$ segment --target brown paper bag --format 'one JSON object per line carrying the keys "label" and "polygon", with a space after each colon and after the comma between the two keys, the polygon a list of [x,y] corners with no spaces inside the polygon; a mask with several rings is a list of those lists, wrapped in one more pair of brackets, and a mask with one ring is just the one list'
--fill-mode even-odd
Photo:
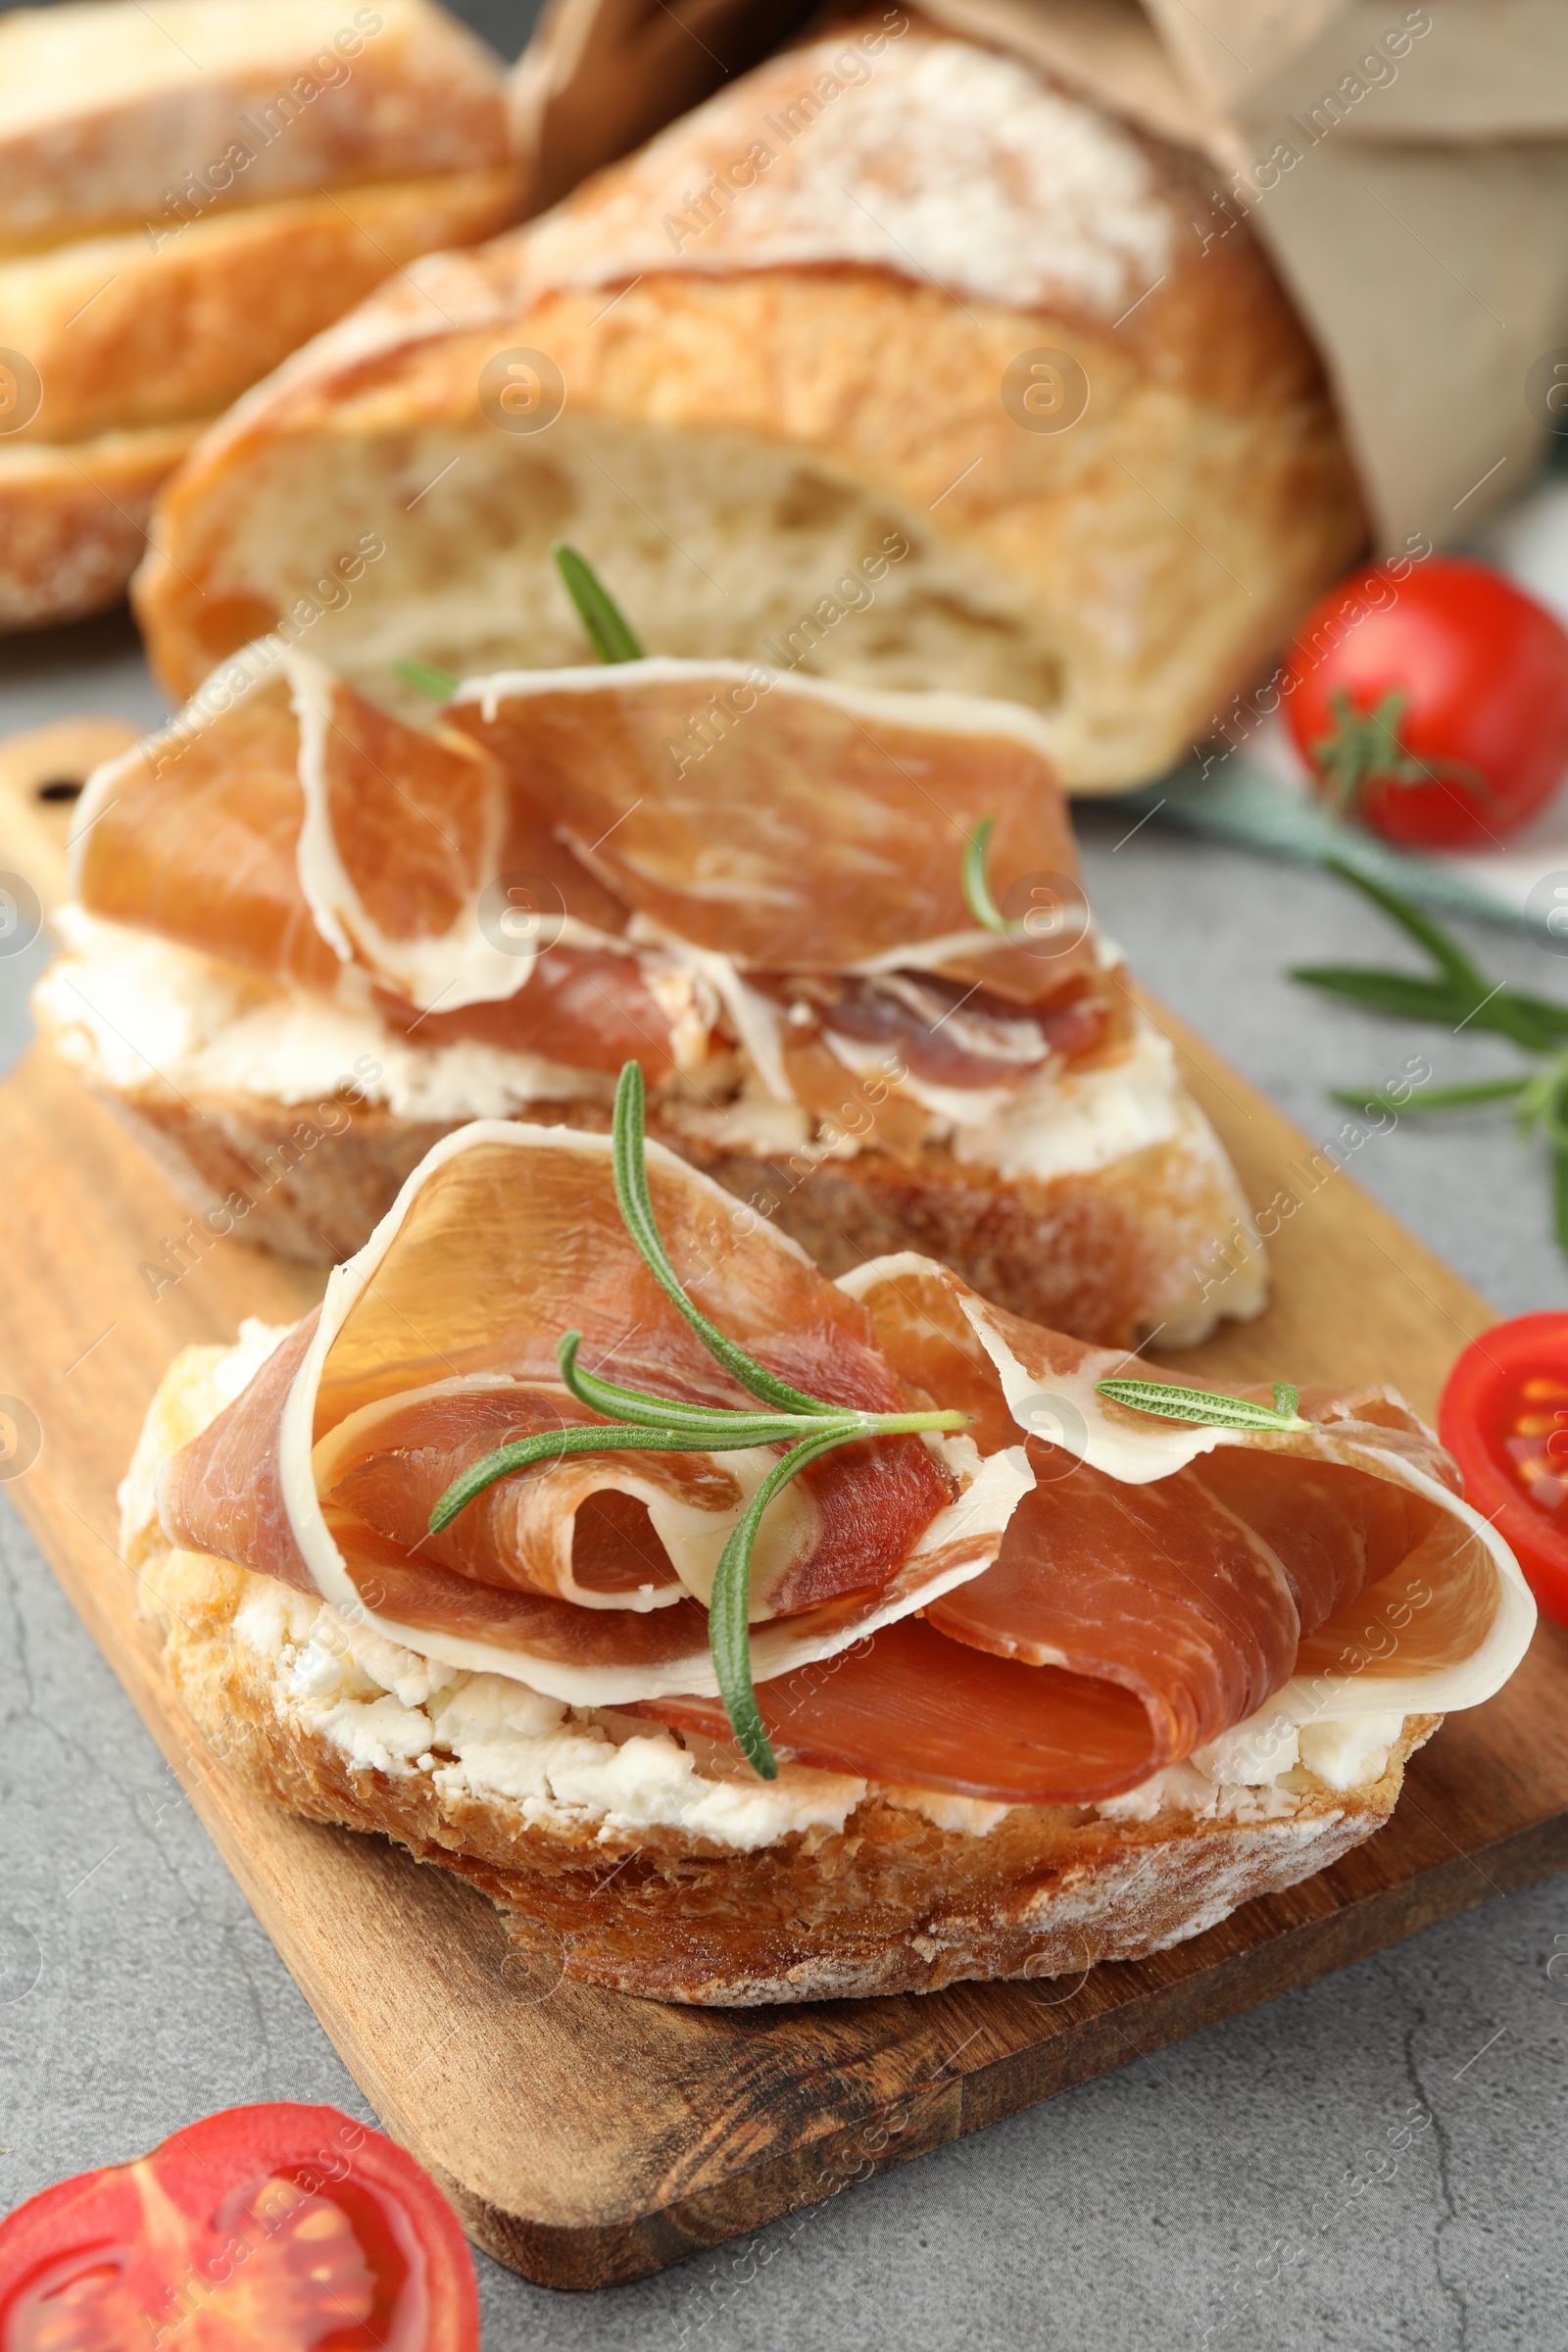
{"label": "brown paper bag", "polygon": [[[1200,249],[1251,221],[1322,348],[1383,544],[1456,538],[1524,482],[1545,431],[1568,429],[1568,0],[923,0],[923,16],[1014,52],[1155,132],[1205,154],[1215,170],[1211,207],[1191,225]],[[800,29],[813,11],[781,0],[553,0],[514,75],[519,129],[534,165],[534,210],[555,201],[587,172],[636,144]]]}

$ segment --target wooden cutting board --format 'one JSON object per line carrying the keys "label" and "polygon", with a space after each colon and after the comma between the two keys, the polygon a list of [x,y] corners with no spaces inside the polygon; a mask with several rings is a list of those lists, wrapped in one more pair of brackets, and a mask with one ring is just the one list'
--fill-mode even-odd
{"label": "wooden cutting board", "polygon": [[[189,1342],[232,1339],[241,1316],[292,1320],[319,1295],[320,1279],[225,1240],[155,1300],[139,1269],[181,1232],[185,1213],[151,1165],[41,1053],[0,1090],[9,1185],[9,1262],[0,1301],[0,1412],[42,1433],[38,1456],[10,1489],[87,1625],[111,1660],[230,1867],[374,2109],[440,2180],[476,2242],[539,2282],[583,2288],[631,2279],[1038,2101],[1568,1863],[1568,1743],[1561,1739],[1568,1635],[1546,1626],[1514,1683],[1491,1704],[1455,1719],[1414,1762],[1394,1823],[1328,1872],[1147,1963],[1102,1965],[1074,1980],[732,2014],[669,2008],[567,1983],[529,1982],[483,1899],[383,1842],[295,1820],[228,1779],[167,1689],[116,1544],[116,1493],[149,1397],[172,1354]],[[1492,1319],[1486,1306],[1342,1174],[1324,1176],[1303,1137],[1156,1007],[1183,1047],[1187,1078],[1231,1151],[1250,1200],[1299,1196],[1272,1247],[1277,1299],[1260,1322],[1223,1335],[1184,1360],[1225,1377],[1345,1382],[1391,1376],[1427,1414],[1456,1349]]]}

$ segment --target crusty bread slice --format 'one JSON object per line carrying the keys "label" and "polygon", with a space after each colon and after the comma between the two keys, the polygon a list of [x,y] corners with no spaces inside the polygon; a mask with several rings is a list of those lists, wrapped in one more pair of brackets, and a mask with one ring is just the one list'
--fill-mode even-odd
{"label": "crusty bread slice", "polygon": [[61,6],[18,8],[0,19],[0,253],[117,223],[167,231],[211,210],[361,181],[472,172],[507,162],[510,142],[501,64],[482,42],[429,0],[382,0],[361,8],[343,0],[160,0],[156,12],[123,0],[74,0]]}
{"label": "crusty bread slice", "polygon": [[[1266,1295],[1262,1261],[1235,1177],[1205,1121],[1183,1095],[1174,1135],[1079,1174],[1008,1178],[930,1144],[906,1154],[869,1145],[851,1157],[820,1159],[803,1173],[799,1157],[726,1146],[655,1099],[647,1131],[784,1229],[831,1276],[889,1251],[911,1248],[943,1259],[976,1288],[1029,1318],[1107,1346],[1136,1347],[1157,1330],[1163,1347],[1197,1345],[1223,1315],[1254,1315]],[[41,1032],[136,1137],[202,1218],[190,1248],[210,1247],[213,1233],[234,1231],[250,1244],[309,1262],[334,1264],[360,1248],[430,1147],[476,1111],[438,1119],[407,1117],[374,1101],[285,1102],[165,1076],[110,1071],[66,963],[34,1000]],[[533,1123],[609,1130],[612,1105],[607,1082],[597,1092],[525,1102],[512,1114]],[[172,1280],[187,1261],[176,1253],[165,1270]]]}
{"label": "crusty bread slice", "polygon": [[25,355],[41,380],[41,401],[24,433],[36,441],[69,442],[109,429],[209,417],[408,262],[439,246],[476,243],[514,217],[519,183],[515,167],[505,162],[483,169],[326,191],[218,214],[193,222],[156,251],[141,230],[83,239],[0,266],[0,320],[8,348]]}
{"label": "crusty bread slice", "polygon": [[785,1766],[770,1794],[726,1753],[634,1718],[532,1702],[548,1721],[538,1729],[519,1687],[440,1668],[349,1628],[323,1603],[218,1559],[172,1549],[157,1525],[152,1493],[157,1464],[206,1426],[259,1359],[268,1336],[253,1327],[239,1349],[188,1348],[164,1378],[123,1494],[122,1550],[162,1638],[169,1678],[211,1747],[247,1784],[304,1816],[392,1838],[418,1858],[463,1874],[502,1907],[518,1947],[518,1983],[543,1995],[564,1975],[667,2001],[731,2006],[935,1989],[966,1978],[1076,1978],[1101,1960],[1141,1958],[1203,1932],[1243,1903],[1312,1876],[1378,1829],[1395,1809],[1405,1760],[1441,1719],[1411,1716],[1361,1785],[1340,1790],[1300,1764],[1255,1788],[1177,1767],[1149,1800],[1093,1807],[1001,1807]]}
{"label": "crusty bread slice", "polygon": [[87,0],[0,17],[0,629],[48,625],[116,602],[142,557],[152,498],[202,429],[239,394],[417,255],[487,238],[516,218],[522,197],[498,59],[429,0],[389,0],[352,12],[333,0],[167,0],[156,15],[128,0]]}
{"label": "crusty bread slice", "polygon": [[519,185],[514,165],[347,190],[253,207],[193,222],[174,244],[156,252],[139,230],[72,243],[24,260],[0,262],[0,337],[35,368],[43,395],[29,423],[0,443],[0,627],[32,627],[76,617],[117,601],[145,551],[147,523],[156,494],[217,411],[405,263],[438,245],[470,243],[489,235],[514,216]]}
{"label": "crusty bread slice", "polygon": [[0,629],[30,629],[79,617],[117,602],[144,551],[147,522],[158,491],[202,429],[200,420],[110,431],[68,445],[17,438],[0,442]]}

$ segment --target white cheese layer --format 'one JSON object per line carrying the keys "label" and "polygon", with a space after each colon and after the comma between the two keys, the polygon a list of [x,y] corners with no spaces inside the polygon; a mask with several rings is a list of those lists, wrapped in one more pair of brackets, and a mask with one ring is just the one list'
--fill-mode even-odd
{"label": "white cheese layer", "polygon": [[[231,1094],[290,1104],[321,1101],[343,1087],[406,1119],[441,1122],[509,1117],[539,1106],[611,1100],[612,1083],[602,1075],[470,1040],[426,1046],[395,1030],[376,1013],[277,985],[149,934],[104,922],[69,906],[55,918],[67,949],[40,981],[35,1002],[59,1048],[83,1072],[118,1090],[131,1092],[161,1082],[184,1095]],[[1029,1081],[1020,1090],[933,1088],[908,1079],[903,1089],[929,1110],[959,1160],[1011,1178],[1086,1175],[1182,1133],[1203,1166],[1222,1164],[1218,1145],[1183,1092],[1168,1042],[1142,1018],[1130,1052],[1114,1064]],[[669,1106],[673,1120],[706,1142],[783,1156],[809,1144],[808,1121],[795,1104],[745,1095],[726,1106],[676,1098]],[[873,1072],[886,1050],[865,1049],[865,1069]],[[1250,1312],[1250,1291],[1231,1304],[1232,1312]],[[845,1138],[834,1155],[853,1153],[854,1138]],[[854,1069],[845,1040],[834,1047]]]}
{"label": "white cheese layer", "polygon": [[472,1674],[416,1656],[346,1622],[330,1607],[270,1581],[260,1583],[235,1619],[235,1637],[271,1668],[273,1702],[280,1714],[327,1740],[355,1764],[398,1778],[426,1773],[443,1799],[504,1798],[517,1805],[528,1826],[576,1835],[591,1827],[602,1842],[666,1826],[737,1850],[757,1850],[794,1833],[840,1830],[867,1790],[864,1781],[784,1765],[770,1784],[741,1766],[732,1775],[698,1757],[668,1730],[632,1718],[571,1707],[496,1674]]}
{"label": "white cheese layer", "polygon": [[68,948],[40,981],[35,1000],[61,1051],[112,1087],[132,1092],[160,1080],[185,1094],[238,1094],[290,1104],[321,1100],[346,1085],[404,1118],[436,1122],[509,1116],[531,1104],[612,1097],[611,1081],[535,1056],[466,1040],[432,1047],[406,1039],[375,1013],[283,988],[154,936],[106,923],[69,906],[54,918]]}
{"label": "white cheese layer", "polygon": [[[599,1843],[663,1827],[746,1852],[808,1831],[838,1833],[870,1790],[864,1780],[785,1763],[767,1784],[701,1740],[688,1743],[671,1731],[613,1711],[573,1708],[498,1673],[472,1674],[407,1651],[344,1620],[332,1607],[270,1580],[260,1580],[235,1620],[235,1637],[271,1669],[273,1705],[304,1732],[324,1736],[352,1763],[398,1778],[427,1773],[443,1800],[502,1798],[517,1804],[528,1826],[576,1836],[591,1828]],[[1250,1821],[1289,1818],[1313,1790],[1299,1764],[1340,1791],[1380,1780],[1402,1719],[1396,1715],[1353,1728],[1374,1736],[1335,1758],[1337,1772],[1297,1751],[1294,1731],[1281,1741],[1269,1772],[1258,1769],[1272,1724],[1266,1712],[1191,1759],[1094,1808],[1103,1818],[1144,1824],[1168,1814]],[[917,1788],[884,1787],[876,1793],[949,1833],[985,1838],[1013,1808]]]}
{"label": "white cheese layer", "polygon": [[[1081,1070],[1045,1071],[1015,1086],[972,1089],[939,1086],[908,1075],[897,1091],[920,1103],[934,1118],[938,1140],[948,1143],[960,1163],[988,1167],[1007,1178],[1032,1177],[1040,1180],[1092,1173],[1137,1152],[1170,1141],[1187,1125],[1197,1124],[1178,1078],[1171,1043],[1140,1014],[1128,1052],[1114,1061]],[[836,1055],[855,1076],[875,1078],[886,1058],[886,1047],[864,1045],[830,1032],[827,1041]]]}

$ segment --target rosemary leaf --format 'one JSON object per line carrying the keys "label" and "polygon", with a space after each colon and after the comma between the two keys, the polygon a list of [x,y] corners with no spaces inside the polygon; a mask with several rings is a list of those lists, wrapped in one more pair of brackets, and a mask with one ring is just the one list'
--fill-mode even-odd
{"label": "rosemary leaf", "polygon": [[1478,999],[1488,995],[1488,980],[1464,950],[1432,915],[1387,884],[1370,877],[1339,859],[1329,859],[1328,866],[1381,907],[1426,951],[1457,989]]}
{"label": "rosemary leaf", "polygon": [[462,682],[460,676],[436,665],[413,658],[394,662],[391,666],[395,674],[416,691],[437,702],[444,703],[450,700]]}
{"label": "rosemary leaf", "polygon": [[804,1435],[819,1434],[829,1422],[840,1426],[845,1439],[963,1429],[970,1417],[959,1410],[923,1410],[911,1413],[870,1413],[852,1406],[819,1406],[814,1414],[760,1413],[660,1396],[619,1386],[584,1370],[577,1361],[582,1334],[572,1331],[561,1342],[557,1354],[564,1385],[577,1400],[612,1421],[661,1428],[670,1434],[687,1433],[689,1450],[732,1450],[747,1445],[791,1444]]}
{"label": "rosemary leaf", "polygon": [[1512,1009],[1525,1013],[1556,1042],[1568,1037],[1568,1004],[1542,999],[1508,988],[1502,993]]}
{"label": "rosemary leaf", "polygon": [[980,820],[967,840],[961,865],[962,888],[968,908],[981,928],[1004,934],[1008,926],[992,894],[988,868],[989,849],[997,818],[989,815]]}
{"label": "rosemary leaf", "polygon": [[1346,1089],[1330,1089],[1330,1099],[1354,1110],[1381,1108],[1402,1116],[1466,1106],[1520,1096],[1531,1082],[1527,1075],[1426,1090],[1401,1102],[1376,1088],[1358,1092]]}
{"label": "rosemary leaf", "polygon": [[1437,1022],[1451,1028],[1469,1016],[1473,1019],[1475,1007],[1447,982],[1372,967],[1326,965],[1291,967],[1288,976],[1297,982],[1394,1016]]}
{"label": "rosemary leaf", "polygon": [[710,1611],[710,1642],[718,1684],[738,1743],[762,1778],[775,1778],[777,1769],[760,1720],[751,1674],[749,1624],[750,1578],[757,1534],[769,1499],[826,1450],[866,1438],[961,1429],[970,1417],[957,1409],[877,1414],[812,1397],[777,1380],[707,1319],[689,1298],[666,1254],[652,1207],[646,1169],[643,1080],[639,1064],[629,1060],[619,1074],[612,1138],[612,1165],[617,1200],[629,1234],[652,1272],[717,1362],[775,1410],[761,1413],[658,1396],[601,1379],[580,1366],[581,1332],[565,1333],[557,1350],[563,1381],[577,1401],[607,1416],[604,1422],[550,1431],[494,1450],[460,1476],[440,1497],[428,1521],[434,1533],[496,1481],[537,1463],[574,1454],[619,1450],[723,1452],[776,1444],[791,1446],[768,1473],[725,1544],[715,1576]]}
{"label": "rosemary leaf", "polygon": [[1522,1135],[1540,1135],[1555,1150],[1568,1148],[1568,1056],[1563,1056],[1527,1081],[1519,1097],[1518,1125]]}
{"label": "rosemary leaf", "polygon": [[760,1719],[751,1669],[749,1616],[751,1568],[758,1532],[768,1503],[797,1474],[846,1440],[845,1432],[805,1439],[781,1458],[765,1478],[723,1547],[710,1598],[710,1640],[715,1674],[736,1740],[761,1779],[776,1779],[777,1765]]}
{"label": "rosemary leaf", "polygon": [[639,1063],[629,1060],[623,1067],[618,1082],[612,1133],[614,1185],[621,1214],[636,1247],[662,1289],[697,1333],[715,1359],[744,1387],[762,1400],[788,1412],[823,1416],[839,1410],[776,1379],[711,1323],[690,1299],[665,1251],[654,1214],[647,1179],[644,1135],[644,1081]]}
{"label": "rosemary leaf", "polygon": [[1473,1025],[1506,1035],[1525,1052],[1544,1055],[1560,1052],[1568,1035],[1568,1007],[1553,1006],[1545,1001],[1523,996],[1505,987],[1497,991],[1484,1011],[1479,1007]]}
{"label": "rosemary leaf", "polygon": [[1271,1432],[1307,1430],[1313,1425],[1298,1413],[1298,1393],[1288,1383],[1275,1384],[1273,1408],[1248,1399],[1176,1385],[1138,1380],[1110,1379],[1096,1383],[1096,1393],[1127,1407],[1155,1416],[1200,1425]]}
{"label": "rosemary leaf", "polygon": [[621,611],[587,560],[566,542],[557,542],[551,552],[564,585],[599,660],[607,665],[645,659],[645,650]]}
{"label": "rosemary leaf", "polygon": [[573,1425],[540,1433],[492,1451],[465,1471],[441,1495],[429,1517],[429,1532],[438,1534],[476,1496],[498,1481],[536,1464],[581,1453],[614,1450],[689,1450],[681,1434],[668,1430],[594,1425]]}

